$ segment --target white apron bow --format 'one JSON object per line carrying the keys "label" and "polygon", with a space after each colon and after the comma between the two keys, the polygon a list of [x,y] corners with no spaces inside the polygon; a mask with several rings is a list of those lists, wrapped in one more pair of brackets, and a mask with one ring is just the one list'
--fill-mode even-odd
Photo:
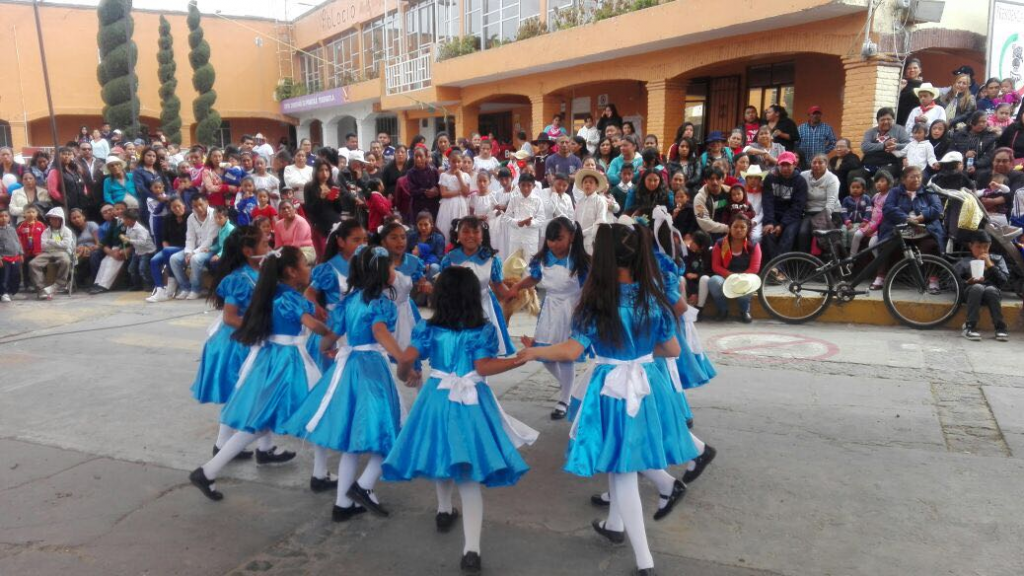
{"label": "white apron bow", "polygon": [[[431,369],[430,377],[440,379],[438,390],[449,390],[449,401],[464,405],[478,405],[479,399],[476,387],[477,383],[486,383],[486,379],[481,377],[474,371],[461,376],[455,373],[450,373],[435,369]],[[495,396],[495,401],[502,419],[503,429],[514,446],[518,448],[524,445],[531,445],[539,438],[539,432],[533,429],[524,423],[512,417],[505,412]]]}
{"label": "white apron bow", "polygon": [[639,411],[642,399],[651,393],[650,384],[643,364],[655,362],[652,353],[632,360],[621,360],[599,356],[595,357],[595,364],[613,366],[613,368],[605,377],[601,391],[602,395],[626,401],[627,414],[631,417],[635,417]]}

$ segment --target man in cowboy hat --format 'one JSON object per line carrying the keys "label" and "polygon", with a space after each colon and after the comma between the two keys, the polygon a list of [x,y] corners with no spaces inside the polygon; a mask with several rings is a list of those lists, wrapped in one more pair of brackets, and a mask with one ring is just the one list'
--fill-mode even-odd
{"label": "man in cowboy hat", "polygon": [[536,179],[542,182],[546,182],[545,178],[546,162],[548,156],[549,156],[552,143],[551,137],[545,133],[541,133],[536,140],[531,141],[534,148],[534,156],[533,160]]}
{"label": "man in cowboy hat", "polygon": [[263,157],[269,165],[271,159],[274,155],[274,149],[266,140],[262,133],[257,133],[254,137],[256,145],[253,149],[253,151]]}
{"label": "man in cowboy hat", "polygon": [[924,82],[921,86],[914,89],[914,93],[920,99],[920,105],[914,108],[910,113],[907,119],[906,126],[907,132],[911,134],[914,124],[922,124],[928,127],[937,120],[946,120],[945,109],[941,106],[936,105],[934,101],[939,91],[929,82]]}

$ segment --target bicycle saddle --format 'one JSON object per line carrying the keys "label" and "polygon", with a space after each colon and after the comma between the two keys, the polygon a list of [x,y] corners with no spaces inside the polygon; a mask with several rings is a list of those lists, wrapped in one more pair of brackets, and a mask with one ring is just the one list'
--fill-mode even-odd
{"label": "bicycle saddle", "polygon": [[817,230],[813,231],[813,236],[817,238],[826,238],[841,235],[843,231],[836,229],[832,230]]}

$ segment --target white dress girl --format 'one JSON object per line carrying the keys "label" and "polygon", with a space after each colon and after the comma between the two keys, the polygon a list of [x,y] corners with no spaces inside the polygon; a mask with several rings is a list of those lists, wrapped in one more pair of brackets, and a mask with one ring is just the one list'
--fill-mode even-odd
{"label": "white dress girl", "polygon": [[451,193],[459,193],[454,196],[441,198],[436,223],[437,229],[448,238],[452,222],[468,215],[469,211],[466,197],[462,193],[464,184],[467,188],[470,184],[470,176],[460,171],[456,174],[445,172],[439,176],[439,185],[442,190]]}

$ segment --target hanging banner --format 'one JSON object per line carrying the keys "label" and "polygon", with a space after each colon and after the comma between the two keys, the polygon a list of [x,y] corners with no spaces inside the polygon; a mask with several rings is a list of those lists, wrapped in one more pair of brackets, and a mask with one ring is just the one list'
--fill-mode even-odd
{"label": "hanging banner", "polygon": [[1024,75],[1024,1],[1016,0],[993,0],[991,4],[988,41],[988,70],[985,77],[1012,78],[1017,88],[1021,88]]}

